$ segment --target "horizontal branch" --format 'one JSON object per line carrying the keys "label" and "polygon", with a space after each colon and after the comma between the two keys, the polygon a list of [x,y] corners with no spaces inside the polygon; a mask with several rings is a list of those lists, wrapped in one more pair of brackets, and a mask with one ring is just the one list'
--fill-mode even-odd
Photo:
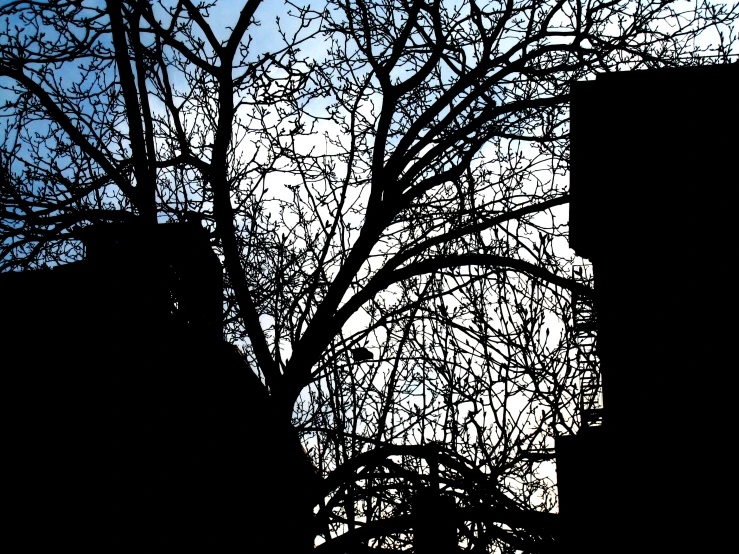
{"label": "horizontal branch", "polygon": [[333,322],[336,327],[340,327],[359,308],[382,290],[395,283],[414,277],[436,272],[443,269],[449,269],[467,266],[481,266],[511,270],[526,274],[583,296],[590,297],[593,293],[592,289],[572,279],[561,277],[542,267],[519,259],[496,255],[475,253],[454,255],[432,258],[414,263],[387,274],[378,273],[363,290],[354,296],[343,306],[338,310]]}
{"label": "horizontal branch", "polygon": [[514,270],[529,275],[584,296],[592,295],[592,289],[572,279],[561,277],[538,265],[515,258],[490,254],[472,253],[474,254],[458,254],[432,258],[413,263],[400,269],[394,271],[390,280],[387,285],[413,277],[431,273],[444,269],[458,268],[464,266],[480,266]]}

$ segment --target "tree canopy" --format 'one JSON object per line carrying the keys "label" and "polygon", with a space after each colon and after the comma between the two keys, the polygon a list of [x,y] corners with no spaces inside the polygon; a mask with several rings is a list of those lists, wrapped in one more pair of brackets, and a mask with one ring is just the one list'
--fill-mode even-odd
{"label": "tree canopy", "polygon": [[315,4],[173,0],[13,1],[0,6],[0,199],[1,271],[17,271],[73,262],[84,256],[79,230],[100,223],[199,221],[223,265],[224,323],[228,340],[237,345],[274,406],[273,416],[291,422],[323,479],[323,490],[313,498],[316,543],[320,549],[402,549],[412,542],[413,499],[429,487],[452,499],[460,546],[490,551],[545,549],[557,500],[551,456],[555,436],[577,430],[580,377],[573,356],[571,294],[590,294],[587,283],[572,277],[578,262],[567,247],[568,94],[572,83],[605,72],[731,62],[736,50],[737,6],[699,2],[329,0]]}

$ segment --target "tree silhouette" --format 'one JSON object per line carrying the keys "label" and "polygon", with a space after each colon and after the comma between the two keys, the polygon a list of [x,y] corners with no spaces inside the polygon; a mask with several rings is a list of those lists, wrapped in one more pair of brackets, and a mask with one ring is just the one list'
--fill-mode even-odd
{"label": "tree silhouette", "polygon": [[[303,532],[324,551],[400,550],[414,541],[421,552],[436,528],[461,548],[503,552],[549,550],[556,499],[551,460],[554,436],[578,428],[578,376],[572,357],[571,294],[591,291],[572,277],[574,260],[567,248],[568,93],[572,83],[600,72],[728,62],[736,47],[736,7],[696,3],[531,1],[483,2],[329,0],[318,7],[287,1],[278,16],[259,0],[240,3],[183,1],[31,2],[18,0],[0,6],[1,168],[2,272],[71,263],[83,257],[80,229],[99,224],[136,222],[146,229],[160,223],[194,221],[206,229],[224,270],[224,327],[229,342],[237,344],[270,409],[242,422],[246,430],[274,421],[272,441],[303,444],[322,479],[319,486],[273,487],[284,512],[273,516],[287,528],[296,504],[311,504],[315,515]],[[287,465],[263,477],[278,482]],[[256,22],[261,18],[272,27],[268,36]],[[247,534],[260,534],[244,519]]]}

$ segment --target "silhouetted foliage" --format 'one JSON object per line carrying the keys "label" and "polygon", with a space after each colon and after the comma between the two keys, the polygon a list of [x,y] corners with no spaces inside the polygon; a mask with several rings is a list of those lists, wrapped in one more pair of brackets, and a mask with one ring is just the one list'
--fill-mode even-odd
{"label": "silhouetted foliage", "polygon": [[[737,7],[686,2],[455,1],[329,1],[315,5],[288,2],[279,7],[256,0],[233,2],[113,1],[4,2],[0,8],[1,224],[3,272],[81,260],[80,229],[99,223],[200,221],[223,265],[226,331],[269,396],[269,417],[293,426],[284,441],[301,440],[323,480],[321,487],[275,487],[285,511],[272,516],[290,530],[297,496],[315,507],[312,533],[324,551],[400,550],[412,545],[421,497],[440,504],[457,529],[459,548],[499,552],[549,550],[556,499],[551,457],[554,436],[577,428],[578,375],[571,354],[570,292],[590,293],[572,278],[574,259],[567,247],[568,93],[571,84],[599,72],[727,62],[735,49]],[[259,444],[249,443],[250,455],[263,456]],[[243,518],[246,536],[260,534]],[[244,420],[245,433],[263,422]]]}

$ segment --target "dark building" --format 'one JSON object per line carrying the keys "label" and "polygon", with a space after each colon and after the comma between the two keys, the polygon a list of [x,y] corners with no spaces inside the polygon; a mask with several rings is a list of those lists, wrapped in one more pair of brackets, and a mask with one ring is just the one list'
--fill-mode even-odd
{"label": "dark building", "polygon": [[733,264],[736,257],[737,197],[738,64],[604,74],[591,81],[574,84],[571,101],[571,182],[570,243],[578,254],[593,261],[599,354],[601,360],[603,405],[597,425],[584,425],[578,435],[560,439],[556,445],[561,516],[564,522],[563,552],[706,552],[725,547],[732,500],[736,492],[733,474],[734,389],[737,286]]}
{"label": "dark building", "polygon": [[25,545],[24,551],[49,551],[64,547],[80,552],[198,551],[219,552],[264,540],[274,540],[284,524],[276,515],[284,511],[272,501],[275,483],[289,487],[297,468],[310,472],[305,458],[283,445],[300,445],[282,439],[271,421],[266,394],[239,354],[222,340],[222,270],[204,229],[190,223],[152,226],[118,225],[90,228],[80,236],[86,247],[86,260],[52,269],[0,275],[3,417],[3,491],[5,542]]}

